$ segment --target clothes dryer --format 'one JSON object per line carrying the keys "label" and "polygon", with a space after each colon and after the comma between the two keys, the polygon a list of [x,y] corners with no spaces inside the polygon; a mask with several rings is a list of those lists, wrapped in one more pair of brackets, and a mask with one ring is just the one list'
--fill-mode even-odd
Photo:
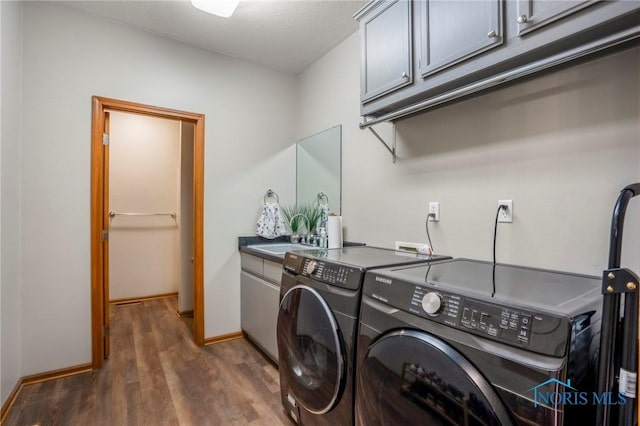
{"label": "clothes dryer", "polygon": [[283,266],[280,307],[277,324],[277,337],[279,357],[279,368],[282,402],[287,412],[296,422],[305,425],[349,426],[353,424],[354,357],[362,281],[368,270],[395,265],[407,265],[449,259],[443,256],[429,256],[366,246],[333,249],[320,249],[286,254]]}

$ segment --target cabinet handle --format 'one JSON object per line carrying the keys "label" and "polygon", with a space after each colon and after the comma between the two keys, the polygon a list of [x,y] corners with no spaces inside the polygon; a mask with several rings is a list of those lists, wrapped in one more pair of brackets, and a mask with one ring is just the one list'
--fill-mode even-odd
{"label": "cabinet handle", "polygon": [[523,15],[525,14],[521,15],[517,18],[517,22],[520,24],[526,23],[528,20],[528,19],[527,15]]}
{"label": "cabinet handle", "polygon": [[495,30],[491,30],[487,35],[488,38],[497,38],[498,35],[497,34]]}
{"label": "cabinet handle", "polygon": [[403,79],[407,79],[408,77],[407,73],[405,72],[404,71],[401,75],[402,80]]}

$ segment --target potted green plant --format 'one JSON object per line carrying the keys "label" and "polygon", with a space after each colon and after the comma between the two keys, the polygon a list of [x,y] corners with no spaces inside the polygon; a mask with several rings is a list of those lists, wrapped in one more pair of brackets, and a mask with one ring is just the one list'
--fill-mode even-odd
{"label": "potted green plant", "polygon": [[308,229],[309,234],[316,234],[318,225],[321,218],[322,212],[321,208],[317,205],[313,204],[308,204],[310,205],[303,206],[304,212],[307,219]]}
{"label": "potted green plant", "polygon": [[308,222],[303,206],[299,206],[294,204],[294,205],[282,207],[282,213],[286,223],[291,231],[291,235],[290,239],[292,243],[297,243],[301,232],[305,228],[303,228]]}

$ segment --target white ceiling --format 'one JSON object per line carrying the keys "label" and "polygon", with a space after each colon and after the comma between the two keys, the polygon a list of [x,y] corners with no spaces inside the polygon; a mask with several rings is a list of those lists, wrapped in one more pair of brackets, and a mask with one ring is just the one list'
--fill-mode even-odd
{"label": "white ceiling", "polygon": [[231,18],[222,18],[208,14],[192,7],[189,1],[182,0],[166,1],[137,0],[103,1],[84,0],[80,1],[60,1],[66,6],[92,14],[102,16],[127,25],[213,51],[259,63],[273,69],[297,74],[357,30],[357,24],[352,15],[367,2],[362,0],[278,0],[242,1]]}

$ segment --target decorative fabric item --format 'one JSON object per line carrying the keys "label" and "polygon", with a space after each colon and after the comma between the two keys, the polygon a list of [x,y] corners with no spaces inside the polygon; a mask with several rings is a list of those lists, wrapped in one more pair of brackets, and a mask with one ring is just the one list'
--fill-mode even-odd
{"label": "decorative fabric item", "polygon": [[280,208],[279,204],[265,202],[261,213],[257,223],[256,232],[257,235],[269,239],[273,239],[287,234],[287,229],[280,212]]}

